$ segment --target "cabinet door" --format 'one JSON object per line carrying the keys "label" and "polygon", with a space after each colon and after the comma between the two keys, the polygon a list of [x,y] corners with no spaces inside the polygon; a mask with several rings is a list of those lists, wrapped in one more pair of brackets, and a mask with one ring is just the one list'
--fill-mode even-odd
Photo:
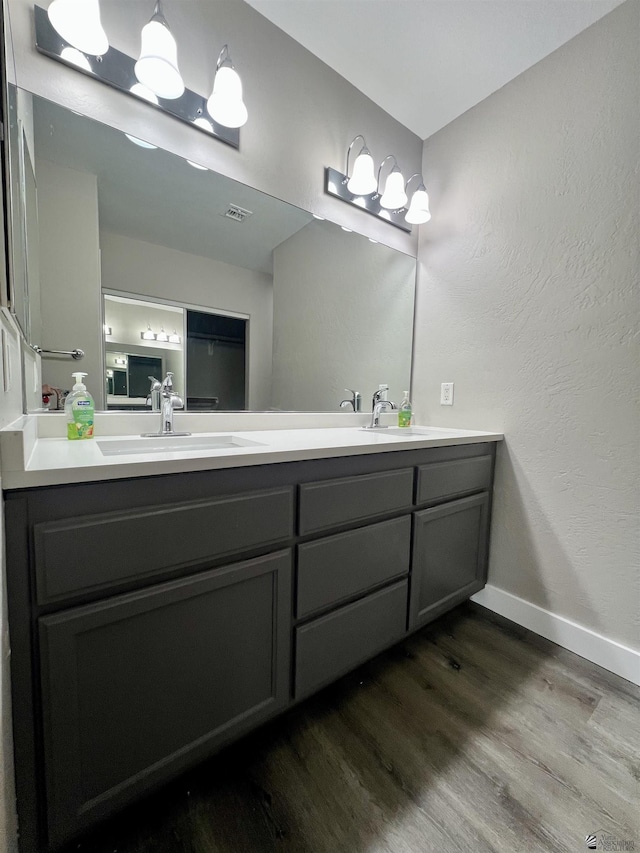
{"label": "cabinet door", "polygon": [[482,494],[450,502],[414,513],[413,550],[409,615],[409,630],[420,627],[481,589],[486,582],[489,494]]}
{"label": "cabinet door", "polygon": [[50,845],[56,846],[91,823],[201,759],[284,707],[289,697],[291,606],[291,551],[283,551],[40,619],[40,629],[48,828]]}

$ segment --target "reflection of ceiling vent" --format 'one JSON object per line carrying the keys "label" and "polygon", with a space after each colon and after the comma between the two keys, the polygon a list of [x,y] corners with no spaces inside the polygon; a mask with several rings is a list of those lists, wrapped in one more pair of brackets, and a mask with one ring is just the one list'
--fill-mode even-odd
{"label": "reflection of ceiling vent", "polygon": [[252,215],[252,211],[245,209],[233,204],[230,204],[223,214],[226,217],[238,222],[244,222],[248,217]]}

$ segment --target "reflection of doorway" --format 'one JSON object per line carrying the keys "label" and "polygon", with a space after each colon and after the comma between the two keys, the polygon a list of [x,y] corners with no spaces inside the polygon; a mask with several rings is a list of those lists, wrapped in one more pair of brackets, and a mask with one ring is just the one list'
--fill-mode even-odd
{"label": "reflection of doorway", "polygon": [[187,309],[187,409],[192,410],[244,410],[246,406],[246,320]]}
{"label": "reflection of doorway", "polygon": [[149,392],[150,385],[150,381],[149,377],[152,376],[162,381],[163,375],[162,359],[159,358],[128,354],[128,388],[129,392],[128,396],[132,398],[146,398]]}

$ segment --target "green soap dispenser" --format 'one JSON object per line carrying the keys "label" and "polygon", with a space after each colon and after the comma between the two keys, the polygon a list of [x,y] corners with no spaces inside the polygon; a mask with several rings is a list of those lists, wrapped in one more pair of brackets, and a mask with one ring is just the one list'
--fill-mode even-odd
{"label": "green soap dispenser", "polygon": [[88,374],[80,372],[72,373],[76,381],[71,392],[65,400],[65,415],[67,426],[67,439],[72,440],[90,439],[94,437],[94,417],[95,407],[93,399],[82,380]]}
{"label": "green soap dispenser", "polygon": [[410,427],[412,419],[412,405],[410,400],[408,391],[404,391],[403,394],[404,395],[398,412],[398,427],[403,428]]}

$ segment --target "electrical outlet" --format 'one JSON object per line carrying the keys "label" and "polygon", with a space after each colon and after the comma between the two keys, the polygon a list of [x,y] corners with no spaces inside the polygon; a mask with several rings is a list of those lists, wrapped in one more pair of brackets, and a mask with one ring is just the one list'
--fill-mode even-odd
{"label": "electrical outlet", "polygon": [[454,382],[441,383],[441,388],[440,405],[446,405],[451,406],[453,405],[454,389]]}

